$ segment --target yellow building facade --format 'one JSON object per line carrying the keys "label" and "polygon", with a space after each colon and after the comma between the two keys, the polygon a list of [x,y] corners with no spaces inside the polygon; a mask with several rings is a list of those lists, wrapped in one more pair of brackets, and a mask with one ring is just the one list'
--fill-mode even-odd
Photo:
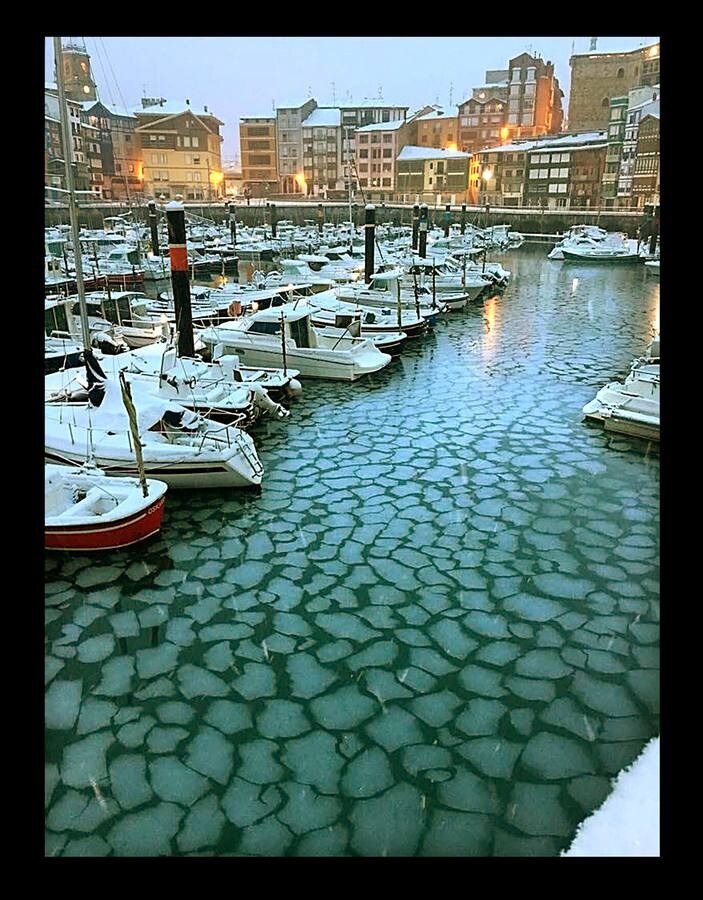
{"label": "yellow building facade", "polygon": [[224,197],[224,178],[221,156],[222,138],[219,133],[219,126],[224,124],[205,108],[196,112],[188,106],[180,110],[161,105],[134,112],[140,123],[136,130],[142,146],[144,190],[146,195],[166,199],[181,197],[185,200],[214,201]]}

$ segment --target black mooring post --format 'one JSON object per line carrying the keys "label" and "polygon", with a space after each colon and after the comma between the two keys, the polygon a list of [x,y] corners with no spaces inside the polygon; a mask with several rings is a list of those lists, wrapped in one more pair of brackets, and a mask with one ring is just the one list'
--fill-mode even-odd
{"label": "black mooring post", "polygon": [[229,219],[230,231],[232,246],[235,247],[236,245],[237,234],[236,233],[236,208],[234,203],[229,203]]}
{"label": "black mooring post", "polygon": [[414,204],[412,211],[412,248],[415,252],[418,248],[418,241],[419,223],[420,209],[419,204]]}
{"label": "black mooring post", "polygon": [[270,222],[272,234],[272,238],[276,238],[277,221],[276,220],[276,207],[274,203],[270,203]]}
{"label": "black mooring post", "polygon": [[374,267],[375,237],[375,208],[373,204],[368,204],[365,209],[365,283],[370,283],[373,275]]}
{"label": "black mooring post", "polygon": [[183,357],[195,357],[191,305],[189,282],[185,219],[185,212],[182,202],[172,200],[166,207],[172,282],[175,309],[176,329],[178,336],[178,356]]}
{"label": "black mooring post", "polygon": [[154,256],[160,256],[160,252],[158,234],[158,228],[156,210],[156,204],[153,200],[148,202],[148,221],[150,230],[151,244],[152,252]]}
{"label": "black mooring post", "polygon": [[322,204],[318,204],[317,211],[317,223],[318,229],[321,234],[323,227],[324,213]]}
{"label": "black mooring post", "polygon": [[466,224],[466,203],[463,203],[461,207],[460,234],[463,235],[465,234]]}
{"label": "black mooring post", "polygon": [[426,258],[427,235],[428,225],[428,207],[426,204],[422,204],[420,208],[419,229],[419,256],[422,258]]}
{"label": "black mooring post", "polygon": [[451,217],[451,208],[450,204],[446,204],[445,208],[444,219],[443,228],[444,226],[444,236],[448,238],[449,234]]}

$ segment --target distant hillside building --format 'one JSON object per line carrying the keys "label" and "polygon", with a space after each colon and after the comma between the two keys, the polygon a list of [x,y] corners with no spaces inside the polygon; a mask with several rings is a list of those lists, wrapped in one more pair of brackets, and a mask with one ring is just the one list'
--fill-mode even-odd
{"label": "distant hillside building", "polygon": [[660,71],[660,45],[656,43],[636,50],[618,53],[601,53],[593,52],[571,55],[571,77],[568,118],[568,128],[573,132],[608,128],[611,98],[626,96],[632,89],[644,85],[653,85],[659,83]]}
{"label": "distant hillside building", "polygon": [[221,138],[218,127],[225,124],[204,106],[201,110],[192,107],[187,99],[184,104],[168,103],[161,97],[159,100],[142,100],[143,108],[134,112],[139,124],[135,133],[140,136],[143,158],[144,191],[147,196],[170,199],[181,196],[186,200],[217,200],[223,196],[223,175],[221,157]]}
{"label": "distant hillside building", "polygon": [[277,150],[276,145],[276,115],[267,115],[240,118],[241,179],[243,190],[247,191],[249,196],[262,197],[278,192]]}

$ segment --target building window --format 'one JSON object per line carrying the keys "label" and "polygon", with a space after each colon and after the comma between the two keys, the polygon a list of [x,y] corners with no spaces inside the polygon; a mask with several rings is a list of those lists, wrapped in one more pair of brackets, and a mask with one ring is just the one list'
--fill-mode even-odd
{"label": "building window", "polygon": [[610,98],[607,97],[603,98],[601,105],[603,107],[608,107],[609,105],[609,99]]}
{"label": "building window", "polygon": [[393,139],[393,135],[389,134],[384,134],[383,137],[383,142],[386,143],[392,143]]}
{"label": "building window", "polygon": [[617,78],[623,78],[625,73],[624,68],[623,69],[622,67],[617,70]]}

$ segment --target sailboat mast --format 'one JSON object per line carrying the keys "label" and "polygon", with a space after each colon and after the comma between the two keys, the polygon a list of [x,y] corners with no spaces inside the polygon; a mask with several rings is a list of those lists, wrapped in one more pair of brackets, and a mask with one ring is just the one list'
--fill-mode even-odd
{"label": "sailboat mast", "polygon": [[62,129],[64,158],[69,204],[69,211],[74,252],[76,276],[84,349],[89,349],[91,345],[84,285],[77,205],[76,206],[73,166],[73,144],[65,92],[61,40],[61,36],[54,36],[53,40],[54,46],[55,68],[58,91],[60,121]]}

